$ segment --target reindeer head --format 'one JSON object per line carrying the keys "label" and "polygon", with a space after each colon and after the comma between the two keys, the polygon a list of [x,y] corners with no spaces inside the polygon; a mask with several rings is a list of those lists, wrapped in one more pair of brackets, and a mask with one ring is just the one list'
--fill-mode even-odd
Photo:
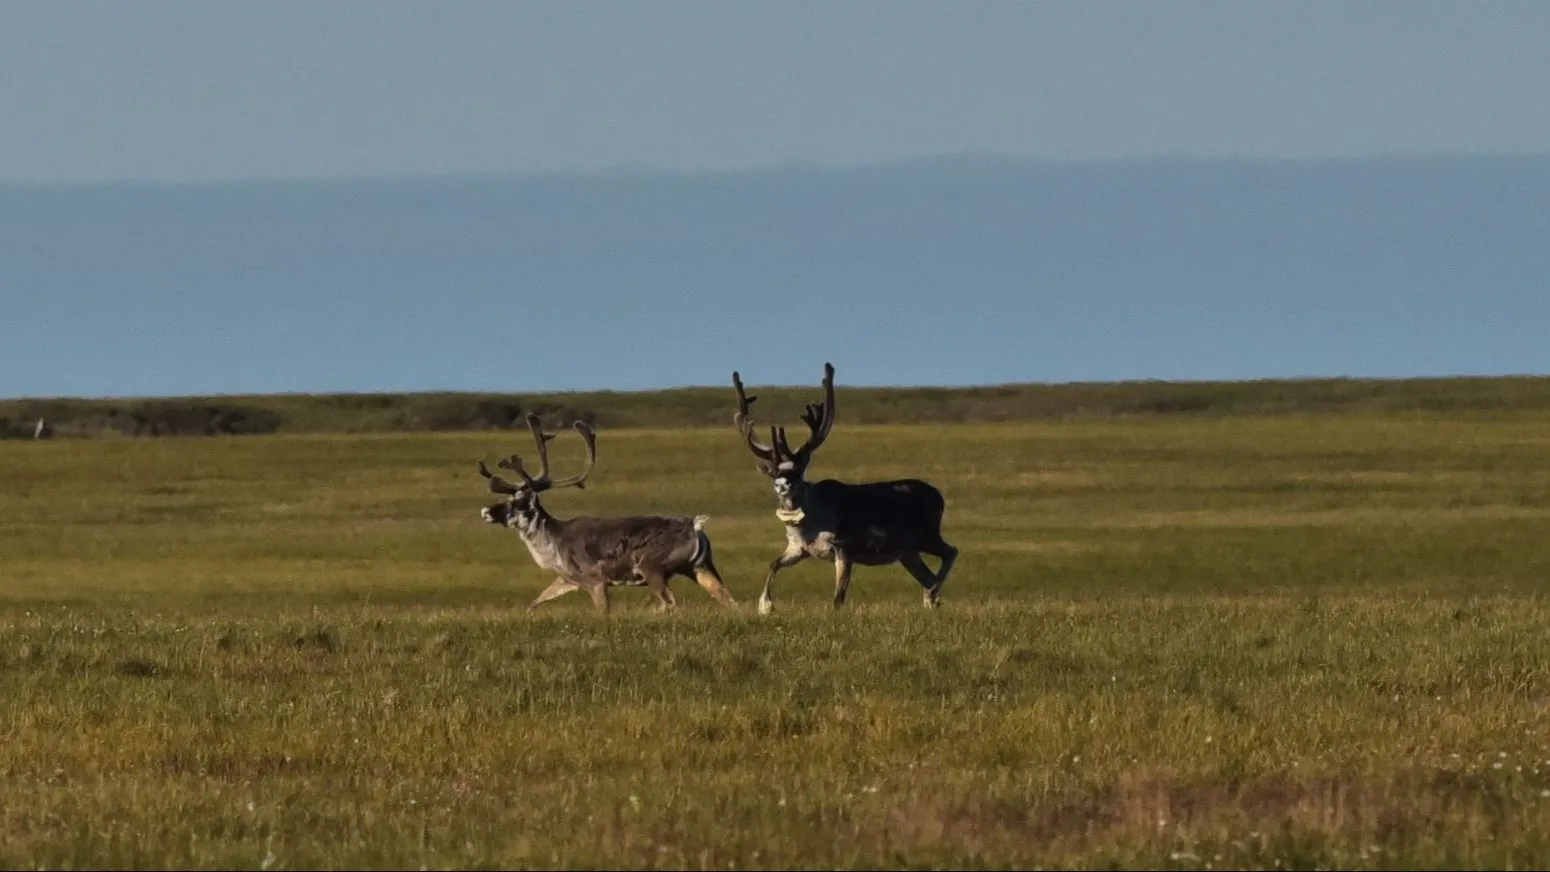
{"label": "reindeer head", "polygon": [[538,494],[551,489],[571,486],[583,488],[596,463],[596,436],[590,426],[580,421],[575,422],[574,428],[582,437],[586,445],[587,457],[584,468],[579,474],[558,480],[550,479],[547,451],[547,444],[555,435],[543,433],[539,416],[530,413],[525,419],[534,437],[538,452],[539,470],[536,476],[528,474],[519,455],[514,454],[498,462],[498,466],[515,473],[520,480],[513,482],[491,473],[481,459],[478,464],[480,474],[487,480],[491,492],[509,497],[504,503],[496,503],[481,509],[481,516],[486,522],[504,526],[513,526],[533,517],[539,512]]}
{"label": "reindeer head", "polygon": [[761,442],[755,433],[749,409],[758,396],[747,396],[738,372],[733,373],[733,382],[739,405],[733,420],[756,459],[758,469],[772,479],[772,486],[780,506],[776,514],[790,524],[801,519],[806,496],[805,473],[812,455],[827,437],[834,423],[835,401],[833,382],[834,368],[826,362],[823,381],[824,397],[822,404],[810,403],[801,417],[810,429],[810,436],[802,446],[794,450],[788,445],[784,427],[770,427],[770,444]]}

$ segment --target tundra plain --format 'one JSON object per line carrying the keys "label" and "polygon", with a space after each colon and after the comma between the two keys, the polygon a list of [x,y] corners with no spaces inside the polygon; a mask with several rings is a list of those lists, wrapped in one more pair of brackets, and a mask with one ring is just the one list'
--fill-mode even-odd
{"label": "tundra plain", "polygon": [[[657,614],[645,589],[617,589],[606,619],[579,593],[524,612],[546,582],[515,535],[478,520],[488,495],[474,462],[532,449],[524,430],[0,442],[0,862],[6,868],[1542,868],[1550,854],[1550,413],[1540,409],[1138,416],[972,424],[848,424],[842,398],[839,423],[809,475],[854,480],[923,476],[946,494],[945,534],[963,553],[934,613],[901,567],[858,567],[844,611],[830,608],[833,569],[810,560],[780,574],[775,615],[752,609],[767,565],[784,544],[768,487],[733,428],[599,428],[599,465],[587,488],[544,495],[554,514],[704,513],[725,581],[744,606],[732,614],[680,579],[676,613]],[[551,449],[561,475],[580,461],[579,439],[562,432]]]}

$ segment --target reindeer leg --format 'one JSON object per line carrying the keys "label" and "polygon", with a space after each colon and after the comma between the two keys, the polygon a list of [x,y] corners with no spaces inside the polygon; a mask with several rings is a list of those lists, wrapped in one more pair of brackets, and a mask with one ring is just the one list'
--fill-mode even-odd
{"label": "reindeer leg", "polygon": [[603,581],[595,581],[588,584],[588,591],[596,608],[605,615],[609,613],[610,607],[607,582]]}
{"label": "reindeer leg", "polygon": [[845,602],[851,578],[853,563],[843,552],[836,550],[834,562],[836,573],[836,584],[833,604],[836,609],[841,608]]}
{"label": "reindeer leg", "polygon": [[937,537],[937,541],[922,550],[936,557],[941,561],[933,583],[927,590],[926,594],[928,607],[936,607],[939,601],[941,589],[953,567],[959,553],[958,549]]}
{"label": "reindeer leg", "polygon": [[713,598],[729,607],[737,608],[738,604],[724,584],[717,569],[713,563],[707,562],[701,566],[694,569],[694,577],[697,583]]}
{"label": "reindeer leg", "polygon": [[645,579],[648,586],[659,600],[658,612],[666,612],[676,607],[676,600],[669,587],[666,575],[658,571],[645,573]]}
{"label": "reindeer leg", "polygon": [[908,552],[900,557],[900,562],[924,590],[924,603],[927,608],[933,608],[937,607],[940,585],[937,576],[931,572],[921,557],[920,552]]}
{"label": "reindeer leg", "polygon": [[776,575],[780,570],[797,564],[809,556],[800,546],[793,545],[784,553],[771,562],[764,584],[759,601],[758,610],[760,614],[769,614],[773,609],[774,602],[773,597],[772,583]]}
{"label": "reindeer leg", "polygon": [[560,576],[541,592],[526,608],[530,611],[536,609],[540,604],[552,600],[577,589],[578,585]]}
{"label": "reindeer leg", "polygon": [[714,561],[709,540],[702,532],[700,538],[701,550],[696,559],[683,574],[692,576],[698,585],[716,600],[727,606],[735,609],[738,605],[724,584]]}

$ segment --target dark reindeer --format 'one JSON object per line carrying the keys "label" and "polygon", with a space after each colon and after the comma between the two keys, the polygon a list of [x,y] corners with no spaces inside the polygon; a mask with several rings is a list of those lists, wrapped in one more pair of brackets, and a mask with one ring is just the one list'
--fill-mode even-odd
{"label": "dark reindeer", "polygon": [[[833,561],[836,572],[834,606],[839,609],[845,602],[853,565],[884,565],[900,562],[924,589],[924,604],[931,609],[938,605],[942,588],[959,552],[942,538],[940,530],[945,504],[942,493],[920,478],[853,484],[827,478],[811,484],[803,478],[812,456],[829,435],[835,421],[834,368],[826,362],[823,404],[808,404],[802,418],[811,432],[807,441],[795,451],[790,448],[783,428],[772,427],[770,444],[763,444],[755,434],[749,406],[758,398],[746,396],[739,372],[732,373],[739,408],[733,420],[756,458],[759,470],[772,479],[778,507],[775,513],[785,526],[787,541],[786,551],[771,562],[759,602],[761,615],[773,610],[772,582],[779,571],[810,557]],[[923,553],[939,558],[939,570],[933,575],[921,557]]]}
{"label": "dark reindeer", "polygon": [[516,529],[539,568],[556,573],[557,578],[528,605],[529,610],[576,589],[587,589],[599,611],[609,612],[609,586],[648,586],[659,600],[659,608],[664,611],[677,605],[668,583],[675,574],[693,578],[709,595],[728,606],[737,606],[714,565],[709,537],[702,530],[709,516],[554,517],[539,503],[539,494],[550,489],[573,486],[582,489],[596,462],[596,434],[587,424],[577,421],[574,426],[585,442],[587,457],[582,473],[558,480],[550,479],[546,443],[555,436],[543,432],[538,416],[530,414],[525,418],[537,445],[539,468],[537,476],[528,475],[519,456],[512,454],[497,465],[516,474],[521,481],[512,482],[491,473],[481,459],[478,470],[494,493],[507,495],[508,500],[482,508],[481,517],[489,523]]}

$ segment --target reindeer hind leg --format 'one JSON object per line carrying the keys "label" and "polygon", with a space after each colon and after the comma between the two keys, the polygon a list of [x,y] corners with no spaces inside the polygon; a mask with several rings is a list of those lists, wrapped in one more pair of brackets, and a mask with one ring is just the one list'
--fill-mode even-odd
{"label": "reindeer hind leg", "polygon": [[737,608],[738,604],[723,582],[713,562],[708,562],[694,570],[695,581],[712,597],[728,607]]}
{"label": "reindeer hind leg", "polygon": [[939,568],[934,576],[934,582],[926,589],[926,605],[934,609],[939,603],[941,589],[953,567],[959,553],[958,549],[948,543],[938,535],[934,540],[919,550],[936,557],[940,560]]}
{"label": "reindeer hind leg", "polygon": [[664,612],[672,610],[676,605],[676,599],[669,588],[667,575],[659,571],[650,571],[645,574],[645,579],[648,586],[656,596],[659,602],[657,611]]}
{"label": "reindeer hind leg", "polygon": [[940,593],[940,581],[938,575],[932,572],[921,557],[921,553],[912,551],[900,556],[900,562],[923,589],[923,602],[927,608],[933,608],[937,606]]}
{"label": "reindeer hind leg", "polygon": [[[687,571],[680,573],[694,579],[698,585],[712,597],[727,606],[736,608],[738,604],[726,587],[714,562],[711,545],[707,535],[700,530],[697,552]],[[706,516],[700,516],[696,520],[696,529],[703,525],[700,519]]]}

